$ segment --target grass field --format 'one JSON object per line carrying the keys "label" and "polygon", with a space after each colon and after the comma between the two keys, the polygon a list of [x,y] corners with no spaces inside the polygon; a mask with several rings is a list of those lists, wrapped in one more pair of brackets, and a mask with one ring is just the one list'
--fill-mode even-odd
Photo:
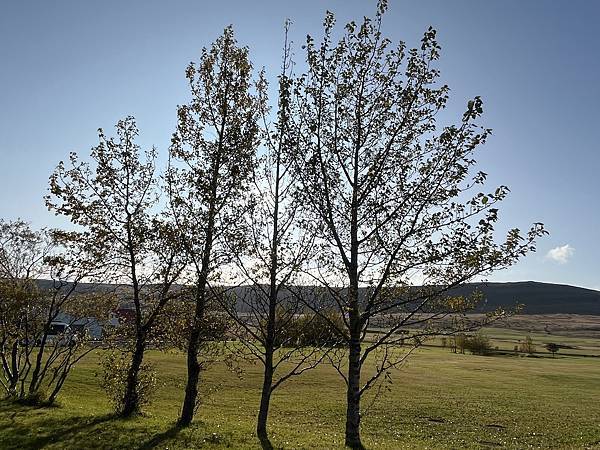
{"label": "grass field", "polygon": [[[406,365],[394,375],[394,383],[381,400],[369,408],[362,422],[364,443],[369,448],[600,448],[600,358],[558,355],[554,360],[547,354],[540,358],[501,356],[485,357],[450,353],[446,348],[425,347],[414,354]],[[0,404],[0,448],[206,448],[258,448],[254,428],[259,396],[260,366],[246,364],[241,378],[219,366],[214,366],[204,375],[204,392],[209,391],[194,427],[180,431],[173,427],[179,410],[185,374],[185,362],[183,354],[150,352],[147,358],[155,363],[160,375],[160,389],[146,416],[128,420],[114,419],[104,394],[97,385],[98,355],[93,353],[76,368],[62,394],[60,408],[31,408],[5,402]],[[344,409],[344,389],[341,380],[330,366],[322,366],[284,386],[274,394],[270,422],[273,444],[279,448],[341,448],[343,443]],[[600,354],[600,348],[597,339],[556,338],[541,335],[533,337],[539,344],[544,338],[584,348],[587,354]],[[523,338],[523,332],[494,329],[488,331],[496,345],[511,348],[515,339]],[[368,397],[362,405],[370,406]]]}

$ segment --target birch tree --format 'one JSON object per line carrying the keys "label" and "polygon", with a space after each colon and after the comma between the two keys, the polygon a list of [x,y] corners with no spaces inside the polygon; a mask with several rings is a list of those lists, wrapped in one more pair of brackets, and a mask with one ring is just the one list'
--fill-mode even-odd
{"label": "birch tree", "polygon": [[[274,118],[268,105],[266,80],[262,79],[259,85],[260,105],[264,108],[260,112],[263,146],[251,188],[252,195],[248,200],[251,204],[244,218],[246,233],[244,240],[246,244],[241,250],[230,249],[242,286],[233,297],[235,301],[224,304],[226,310],[238,325],[235,329],[242,346],[243,355],[259,362],[264,370],[256,431],[263,448],[272,448],[267,429],[269,411],[272,394],[287,381],[317,366],[326,356],[320,344],[306,345],[301,338],[315,323],[315,316],[305,317],[304,313],[311,312],[305,306],[303,299],[313,291],[309,288],[300,288],[302,267],[311,256],[313,249],[313,233],[299,226],[303,219],[301,199],[296,191],[298,186],[290,153],[297,140],[290,126],[292,77],[292,64],[288,39],[289,21],[286,26],[281,72],[278,78],[278,99]],[[317,330],[317,335],[326,330]]]}
{"label": "birch tree", "polygon": [[179,424],[185,426],[191,423],[197,406],[199,378],[202,366],[199,358],[203,341],[203,331],[208,325],[207,309],[215,301],[216,285],[221,269],[232,259],[223,242],[228,242],[227,248],[235,249],[243,236],[242,218],[246,204],[245,193],[254,169],[258,134],[257,114],[260,109],[258,97],[253,92],[252,66],[248,57],[248,49],[237,45],[232,28],[228,27],[209,49],[203,49],[199,64],[190,63],[186,72],[192,98],[189,103],[178,108],[178,122],[170,150],[170,165],[167,174],[171,212],[177,227],[183,237],[183,244],[190,261],[189,271],[194,289],[194,312],[187,349],[187,382]]}
{"label": "birch tree", "polygon": [[68,165],[61,161],[50,178],[50,194],[46,198],[47,207],[56,213],[67,217],[75,226],[85,231],[89,239],[79,244],[92,248],[106,270],[104,282],[112,282],[125,286],[123,303],[134,310],[133,337],[129,350],[131,354],[126,385],[119,412],[126,417],[139,412],[138,377],[151,331],[168,301],[179,295],[172,285],[177,281],[184,265],[177,235],[158,209],[159,189],[155,164],[157,152],[155,148],[143,152],[135,141],[139,133],[133,117],[128,117],[116,123],[117,138],[109,138],[99,129],[99,145],[91,149],[90,162],[80,159],[75,152],[70,153]]}
{"label": "birch tree", "polygon": [[[345,443],[352,448],[362,448],[360,433],[361,401],[367,391],[390,375],[407,355],[397,349],[406,332],[423,327],[412,336],[416,347],[435,324],[450,315],[465,312],[476,299],[455,298],[447,294],[453,287],[511,265],[535,248],[535,240],[545,233],[542,224],[534,224],[527,233],[512,228],[501,242],[496,241],[494,227],[498,220],[498,205],[508,193],[508,187],[501,186],[486,193],[482,190],[487,174],[475,171],[474,155],[489,137],[491,131],[476,124],[483,111],[483,102],[478,96],[469,101],[463,116],[454,124],[439,126],[437,117],[447,104],[449,87],[438,82],[440,73],[435,64],[441,54],[434,29],[425,32],[418,48],[408,49],[403,42],[393,46],[380,30],[387,2],[380,0],[375,18],[347,24],[338,40],[334,39],[335,20],[332,12],[325,15],[323,39],[318,44],[308,35],[305,47],[307,70],[297,81],[294,98],[299,112],[295,120],[299,140],[295,159],[305,201],[321,225],[319,256],[308,273],[328,290],[331,300],[343,316],[346,334],[347,359],[335,365],[347,386]],[[452,334],[453,327],[448,325],[443,333]],[[413,284],[423,284],[421,289],[411,288]]]}

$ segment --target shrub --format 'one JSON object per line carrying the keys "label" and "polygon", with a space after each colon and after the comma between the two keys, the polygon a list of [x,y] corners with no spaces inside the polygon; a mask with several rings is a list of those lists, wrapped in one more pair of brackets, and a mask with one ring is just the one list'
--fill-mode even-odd
{"label": "shrub", "polygon": [[519,348],[520,352],[525,353],[532,354],[536,351],[536,347],[533,343],[532,339],[530,336],[526,336],[525,340],[524,341],[520,343],[520,347]]}
{"label": "shrub", "polygon": [[330,310],[317,313],[310,313],[301,315],[289,321],[285,328],[279,330],[276,346],[289,347],[335,347],[343,345],[345,338],[345,325],[341,316],[337,311]]}
{"label": "shrub", "polygon": [[[121,410],[124,404],[124,399],[131,359],[131,355],[129,352],[117,351],[111,351],[104,354],[100,361],[101,370],[100,377],[100,385],[106,393],[113,408],[116,414],[121,414]],[[156,389],[156,373],[153,367],[149,364],[142,364],[138,376],[138,381],[136,389],[140,411],[143,407],[148,405],[151,401]]]}
{"label": "shrub", "polygon": [[474,335],[466,338],[465,343],[465,348],[473,354],[478,355],[489,355],[492,351],[492,347],[489,338],[483,332],[479,332]]}

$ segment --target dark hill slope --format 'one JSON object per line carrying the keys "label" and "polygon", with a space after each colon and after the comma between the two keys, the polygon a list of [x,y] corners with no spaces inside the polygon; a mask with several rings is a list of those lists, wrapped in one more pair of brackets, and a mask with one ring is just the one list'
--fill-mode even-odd
{"label": "dark hill slope", "polygon": [[453,290],[453,294],[466,295],[476,289],[482,291],[486,298],[486,302],[480,310],[489,311],[499,307],[509,308],[520,302],[525,305],[522,314],[577,314],[600,315],[600,291],[566,285],[552,284],[528,281],[526,282],[496,283],[472,283]]}
{"label": "dark hill slope", "polygon": [[[477,312],[491,311],[499,307],[512,308],[518,303],[526,305],[520,314],[571,314],[600,315],[600,291],[566,285],[554,284],[528,281],[526,282],[494,283],[471,283],[452,290],[451,295],[468,295],[476,289],[482,291],[486,299],[485,303],[478,307]],[[127,292],[127,288],[123,286],[90,284],[82,284],[78,287],[78,291],[108,290],[115,289],[119,292]],[[52,282],[45,280],[39,280],[40,286],[44,288],[51,288]],[[245,291],[243,287],[234,290],[239,294]],[[240,303],[240,311],[244,309]]]}

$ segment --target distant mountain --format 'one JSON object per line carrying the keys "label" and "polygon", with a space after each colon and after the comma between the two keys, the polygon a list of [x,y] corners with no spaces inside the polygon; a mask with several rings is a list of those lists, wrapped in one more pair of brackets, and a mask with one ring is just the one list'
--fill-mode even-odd
{"label": "distant mountain", "polygon": [[[512,309],[518,304],[523,304],[525,308],[518,314],[567,314],[600,315],[600,291],[565,285],[528,281],[524,282],[494,283],[492,282],[470,283],[449,291],[449,295],[460,295],[467,296],[477,290],[483,293],[484,299],[478,306],[474,312],[478,313],[492,311],[500,307],[507,309]],[[245,307],[238,302],[238,307],[242,312]],[[242,287],[237,289],[238,294],[243,291]],[[412,288],[419,291],[420,287],[416,286]],[[363,289],[358,296],[364,295]]]}
{"label": "distant mountain", "polygon": [[[511,308],[518,304],[525,304],[524,309],[520,314],[569,314],[600,315],[600,291],[566,285],[528,281],[522,282],[495,283],[491,282],[466,284],[451,291],[451,295],[468,295],[476,290],[481,291],[484,295],[485,301],[477,308],[477,312],[491,311],[499,307]],[[114,285],[81,284],[77,290],[82,291],[105,290],[116,289]],[[47,280],[38,280],[41,287],[48,288],[52,286],[51,282]],[[116,290],[123,292],[127,291],[127,287],[121,287]],[[235,292],[241,293],[245,288],[236,288]],[[240,310],[245,309],[240,304]]]}
{"label": "distant mountain", "polygon": [[489,311],[501,307],[513,307],[517,302],[525,305],[522,314],[573,314],[600,315],[600,291],[566,285],[554,284],[529,281],[525,282],[493,283],[472,283],[453,290],[452,294],[467,295],[477,289],[483,293],[486,299],[485,304],[480,307],[480,311]]}

